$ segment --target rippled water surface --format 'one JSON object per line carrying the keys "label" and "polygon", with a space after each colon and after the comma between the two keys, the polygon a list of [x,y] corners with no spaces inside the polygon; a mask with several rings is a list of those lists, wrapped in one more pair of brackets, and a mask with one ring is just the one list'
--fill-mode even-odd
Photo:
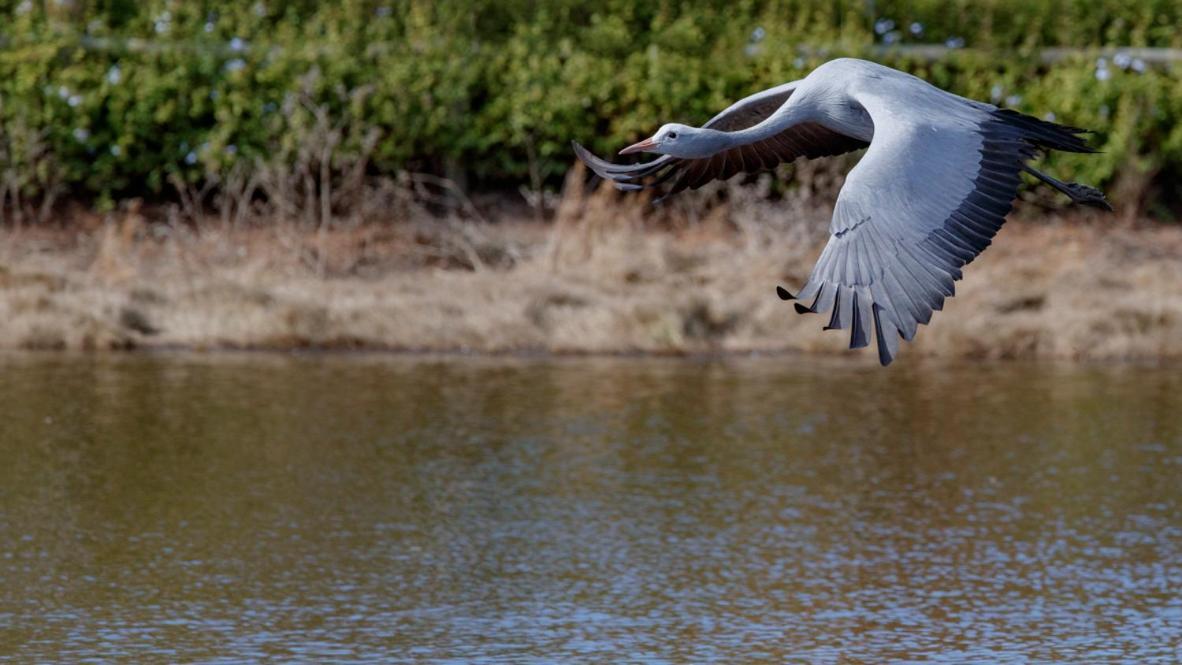
{"label": "rippled water surface", "polygon": [[728,360],[616,359],[488,359],[369,356],[33,356],[0,357],[0,653],[25,661],[104,659],[119,661],[366,660],[385,662],[790,662],[1175,660],[1182,651],[1182,374],[1177,367],[899,364],[891,369],[788,357]]}

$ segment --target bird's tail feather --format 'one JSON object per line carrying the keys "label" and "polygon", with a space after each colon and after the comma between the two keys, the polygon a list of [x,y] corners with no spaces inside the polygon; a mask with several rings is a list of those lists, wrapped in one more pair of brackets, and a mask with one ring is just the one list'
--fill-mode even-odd
{"label": "bird's tail feather", "polygon": [[1002,122],[1018,130],[1024,139],[1042,148],[1077,153],[1096,153],[1095,149],[1088,145],[1081,135],[1090,133],[1090,130],[1063,125],[1043,120],[1008,109],[999,109],[993,112]]}

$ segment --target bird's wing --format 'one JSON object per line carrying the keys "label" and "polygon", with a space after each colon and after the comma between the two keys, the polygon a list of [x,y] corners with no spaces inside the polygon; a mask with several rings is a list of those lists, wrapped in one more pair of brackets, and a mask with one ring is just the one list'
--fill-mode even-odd
{"label": "bird's wing", "polygon": [[[653,160],[631,165],[616,164],[597,157],[575,142],[574,148],[579,158],[600,177],[611,181],[621,190],[635,190],[658,185],[673,180],[665,197],[690,188],[696,189],[715,179],[727,179],[739,173],[774,169],[778,164],[790,162],[800,157],[813,158],[841,154],[866,147],[866,142],[834,131],[816,123],[800,123],[764,140],[720,152],[706,159],[684,159],[663,155]],[[792,82],[754,94],[733,104],[706,123],[704,128],[730,132],[752,127],[767,118],[787,101],[799,82]]]}
{"label": "bird's wing", "polygon": [[704,128],[715,129],[721,131],[735,131],[752,127],[767,118],[785,103],[798,85],[799,81],[793,81],[750,95],[732,104],[703,125]]}
{"label": "bird's wing", "polygon": [[[1011,209],[1024,165],[1041,146],[1087,152],[1078,129],[1059,126],[1009,111],[989,110],[963,104],[931,113],[901,108],[897,102],[868,100],[864,103],[875,125],[874,137],[866,154],[847,177],[835,207],[830,228],[831,236],[798,298],[812,305],[797,304],[798,312],[832,312],[827,328],[852,328],[851,349],[869,345],[871,333],[875,334],[881,363],[887,365],[897,353],[899,335],[909,341],[954,292],[953,283],[961,278],[961,268],[986,248]],[[793,297],[781,289],[781,298]]]}

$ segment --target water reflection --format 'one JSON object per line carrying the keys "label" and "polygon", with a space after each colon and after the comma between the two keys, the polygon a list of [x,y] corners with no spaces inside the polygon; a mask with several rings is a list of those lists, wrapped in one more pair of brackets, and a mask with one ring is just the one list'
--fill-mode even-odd
{"label": "water reflection", "polygon": [[26,659],[364,659],[386,662],[704,662],[887,660],[929,657],[948,662],[1173,658],[1182,638],[1182,516],[1182,378],[1176,368],[980,365],[877,368],[787,357],[720,361],[616,359],[531,360],[352,356],[15,356],[0,359],[1,538],[0,652]]}

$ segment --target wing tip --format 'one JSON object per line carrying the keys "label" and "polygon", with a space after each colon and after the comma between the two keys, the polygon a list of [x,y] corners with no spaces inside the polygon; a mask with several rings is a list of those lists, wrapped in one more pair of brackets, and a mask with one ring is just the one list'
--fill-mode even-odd
{"label": "wing tip", "polygon": [[582,161],[587,162],[587,157],[592,155],[589,150],[588,150],[577,141],[572,139],[570,143],[573,150],[578,158]]}
{"label": "wing tip", "polygon": [[876,343],[880,365],[885,367],[891,364],[898,353],[898,332],[893,322],[894,318],[880,307],[876,302],[872,308],[876,339]]}

